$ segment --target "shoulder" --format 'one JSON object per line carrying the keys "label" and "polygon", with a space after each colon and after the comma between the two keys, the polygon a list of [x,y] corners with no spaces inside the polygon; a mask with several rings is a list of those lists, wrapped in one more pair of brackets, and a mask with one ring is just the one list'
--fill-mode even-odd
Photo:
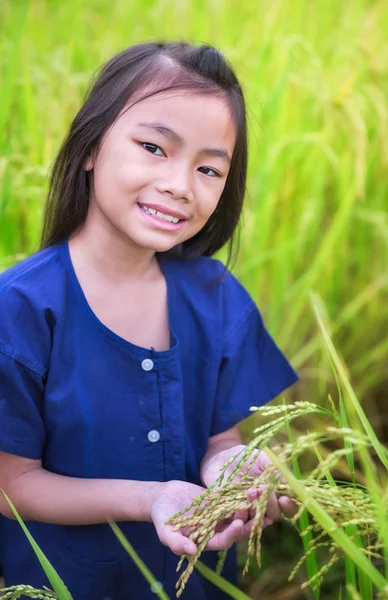
{"label": "shoulder", "polygon": [[38,252],[0,274],[0,350],[41,374],[45,371],[44,364],[48,358],[48,347],[50,343],[52,330],[55,324],[56,312],[56,307],[63,293],[63,286],[61,274],[62,269],[60,259],[61,245],[56,245]]}
{"label": "shoulder", "polygon": [[21,262],[8,269],[0,274],[0,304],[2,309],[1,314],[8,311],[14,314],[16,310],[20,310],[34,307],[38,308],[49,303],[51,298],[55,295],[60,286],[61,280],[59,275],[62,270],[62,264],[60,258],[62,245],[56,245],[37,252]]}
{"label": "shoulder", "polygon": [[37,252],[20,262],[0,273],[0,293],[5,289],[10,288],[19,284],[27,283],[30,279],[36,281],[36,277],[52,269],[59,256],[61,245],[56,245]]}
{"label": "shoulder", "polygon": [[232,273],[220,260],[208,257],[200,257],[190,260],[176,259],[169,261],[179,286],[186,291],[187,296],[191,297],[196,305],[202,308],[207,308],[209,312],[217,313],[221,320],[222,336],[227,336],[254,312],[259,313],[256,305],[249,293],[246,289]]}
{"label": "shoulder", "polygon": [[202,256],[195,259],[162,259],[164,264],[168,264],[170,269],[173,270],[175,275],[179,277],[189,285],[195,285],[204,290],[214,289],[223,293],[235,293],[247,302],[253,302],[247,291],[238,280],[224,264],[220,260],[210,257]]}

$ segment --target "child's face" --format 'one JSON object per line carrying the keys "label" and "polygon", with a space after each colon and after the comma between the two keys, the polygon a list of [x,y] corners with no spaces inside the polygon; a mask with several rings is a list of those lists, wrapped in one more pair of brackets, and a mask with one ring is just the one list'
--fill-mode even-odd
{"label": "child's face", "polygon": [[[85,168],[89,170],[93,167],[93,181],[88,219],[98,219],[109,232],[117,233],[140,248],[163,252],[192,237],[202,229],[216,208],[225,185],[235,142],[235,130],[230,110],[226,101],[216,96],[194,95],[183,92],[176,92],[169,94],[161,94],[139,102],[122,114],[108,131],[96,158],[87,162]],[[151,123],[165,126],[175,132],[167,135],[151,127]],[[204,149],[217,149],[219,154],[200,152]],[[162,213],[159,217],[154,211]]]}

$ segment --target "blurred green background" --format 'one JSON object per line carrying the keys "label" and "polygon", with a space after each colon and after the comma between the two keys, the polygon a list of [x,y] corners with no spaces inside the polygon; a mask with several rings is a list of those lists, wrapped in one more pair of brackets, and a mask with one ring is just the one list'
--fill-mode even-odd
{"label": "blurred green background", "polygon": [[[249,177],[240,252],[234,271],[258,303],[270,331],[302,379],[288,394],[288,398],[325,404],[329,392],[336,396],[336,389],[309,298],[311,289],[320,295],[327,309],[327,320],[336,346],[348,368],[352,383],[380,439],[388,440],[388,291],[388,6],[385,0],[339,2],[335,0],[129,0],[85,0],[81,3],[71,0],[0,0],[0,271],[38,249],[48,171],[69,125],[81,105],[92,73],[105,61],[126,46],[148,40],[184,40],[197,44],[205,41],[219,48],[230,60],[244,88],[248,110],[249,138]],[[303,549],[297,533],[281,523],[265,531],[263,568],[247,576],[241,584],[251,597],[271,599],[311,598],[310,592],[300,592],[300,580],[288,585],[287,578]],[[341,574],[334,571],[325,585],[328,599]],[[253,417],[243,427],[247,439],[254,424]],[[302,428],[311,428],[317,424],[308,422]]]}

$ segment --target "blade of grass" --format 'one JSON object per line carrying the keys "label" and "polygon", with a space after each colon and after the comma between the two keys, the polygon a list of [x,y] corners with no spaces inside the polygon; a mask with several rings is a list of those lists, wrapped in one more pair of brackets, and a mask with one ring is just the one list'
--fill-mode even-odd
{"label": "blade of grass", "polygon": [[198,560],[196,563],[195,567],[203,577],[207,579],[217,587],[228,594],[232,598],[236,600],[251,600],[249,596],[248,596],[243,592],[224,578],[211,569],[205,564]]}
{"label": "blade of grass", "polygon": [[[349,557],[345,555],[345,578],[346,584],[351,584],[357,590],[356,566],[354,562]],[[357,526],[347,526],[344,530],[347,535],[351,537],[357,532]],[[325,474],[326,479],[331,486],[335,486],[337,485],[330,471],[327,471]],[[314,448],[314,449],[318,459],[321,464],[323,459],[317,447]],[[346,587],[346,596],[347,600],[352,600],[352,596],[350,591]],[[370,598],[366,596],[365,600],[370,600]],[[354,544],[358,545],[356,539]]]}
{"label": "blade of grass", "polygon": [[[163,600],[169,600],[169,598],[163,590],[159,590],[158,582],[157,581],[148,568],[138,555],[130,543],[116,523],[110,522],[110,526],[121,544],[131,557],[147,581],[154,586],[155,593]],[[196,562],[196,567],[201,574],[207,579],[212,582],[215,586],[229,594],[233,598],[237,600],[250,600],[250,598],[235,586],[229,582],[224,578],[199,561]]]}
{"label": "blade of grass", "polygon": [[[306,557],[306,568],[309,581],[318,571],[318,564],[315,550],[314,552],[309,552],[313,538],[312,532],[308,530],[308,533],[302,537],[303,546]],[[300,531],[306,531],[310,524],[308,512],[305,509],[300,516],[299,521]],[[297,479],[301,479],[301,474],[298,461],[295,457],[292,462],[293,473]],[[293,444],[293,438],[289,421],[286,424],[289,442]],[[317,589],[313,589],[312,593],[315,599],[319,600],[320,596],[320,587]]]}
{"label": "blade of grass", "polygon": [[[349,426],[345,409],[341,388],[334,365],[332,363],[333,372],[335,373],[336,381],[339,393],[339,404],[340,410],[341,428],[348,428]],[[355,470],[354,457],[353,453],[346,455],[346,458],[352,479],[352,483],[354,484],[356,483],[355,476]],[[344,440],[344,448],[350,448],[351,444],[346,440]]]}
{"label": "blade of grass", "polygon": [[145,578],[149,583],[153,590],[161,600],[170,600],[168,595],[160,588],[159,582],[155,578],[151,572],[142,560],[138,555],[133,547],[115,522],[109,522],[110,525],[114,533],[121,544],[127,552],[134,562]]}
{"label": "blade of grass", "polygon": [[52,587],[58,597],[58,600],[73,600],[69,591],[62,580],[37,544],[22,520],[13,504],[4,491],[1,490],[16,519],[19,523],[30,543]]}
{"label": "blade of grass", "polygon": [[386,469],[388,471],[388,459],[384,448],[377,438],[375,433],[367,418],[365,413],[360,404],[351,386],[343,365],[322,320],[318,306],[323,305],[317,294],[311,292],[310,296],[317,319],[326,345],[338,373],[363,426],[378,456]]}
{"label": "blade of grass", "polygon": [[[372,588],[370,580],[360,568],[355,566],[352,560],[345,556],[345,567],[346,583],[352,585],[356,591],[357,587],[356,572],[359,584],[359,589],[363,600],[373,600],[372,593]],[[339,397],[341,427],[348,428],[348,422],[343,399],[342,392],[335,367],[331,360],[332,370],[335,376]],[[363,539],[357,535],[358,529],[357,525],[349,525],[345,527],[345,533],[354,540],[355,545],[361,548],[364,547]],[[345,455],[354,486],[356,482],[354,467],[354,453]],[[352,600],[352,595],[347,586],[346,591],[348,600]],[[351,448],[351,443],[344,439],[344,448]],[[334,480],[329,472],[326,475],[328,481],[332,480],[335,486]],[[318,449],[316,450],[320,457]]]}
{"label": "blade of grass", "polygon": [[[385,482],[388,469],[388,458],[386,448],[380,443],[359,402],[347,376],[345,368],[334,346],[326,328],[322,318],[323,308],[323,303],[317,294],[310,293],[310,296],[322,334],[326,344],[327,351],[344,386],[348,394],[349,401],[349,408],[357,413],[360,422],[364,428],[375,451],[383,464],[385,471]],[[373,501],[376,507],[376,514],[379,524],[380,539],[382,540],[383,544],[385,571],[386,576],[388,579],[388,520],[386,516],[387,511],[384,500],[384,496],[379,479],[380,475],[367,450],[361,446],[359,453],[361,463]]]}

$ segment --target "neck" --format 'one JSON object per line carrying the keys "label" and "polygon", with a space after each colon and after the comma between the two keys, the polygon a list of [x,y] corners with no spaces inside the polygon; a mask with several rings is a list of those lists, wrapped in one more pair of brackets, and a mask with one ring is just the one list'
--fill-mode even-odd
{"label": "neck", "polygon": [[69,247],[72,254],[77,256],[78,262],[82,262],[83,266],[94,271],[98,275],[110,280],[120,282],[141,279],[151,272],[154,272],[156,264],[155,251],[143,248],[136,245],[116,230],[110,231],[96,220],[87,220],[81,230],[71,237],[69,241]]}

